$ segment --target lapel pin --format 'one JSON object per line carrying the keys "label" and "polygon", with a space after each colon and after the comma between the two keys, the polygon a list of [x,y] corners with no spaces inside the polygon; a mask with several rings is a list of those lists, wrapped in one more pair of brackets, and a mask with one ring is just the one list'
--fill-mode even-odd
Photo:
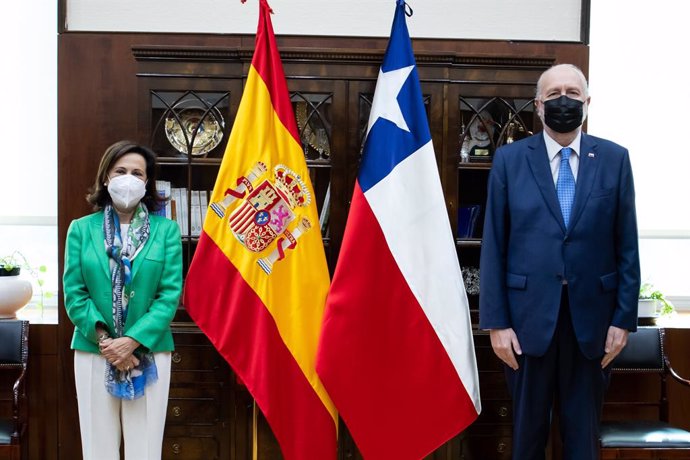
{"label": "lapel pin", "polygon": [[589,154],[588,152],[588,157],[590,158],[594,158],[595,156],[595,154],[591,152]]}

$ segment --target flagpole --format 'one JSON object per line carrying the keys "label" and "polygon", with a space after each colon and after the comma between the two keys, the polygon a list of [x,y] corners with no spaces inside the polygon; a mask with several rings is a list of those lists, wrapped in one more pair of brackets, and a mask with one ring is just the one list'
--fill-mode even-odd
{"label": "flagpole", "polygon": [[[255,400],[253,398],[252,411],[252,460],[258,460],[258,436],[257,431],[258,425],[257,418],[258,420],[257,409],[257,405]],[[246,0],[240,0],[242,4],[246,3]]]}
{"label": "flagpole", "polygon": [[257,431],[258,425],[257,418],[258,420],[257,409],[257,405],[255,400],[253,400],[252,423],[252,460],[258,460],[258,436]]}

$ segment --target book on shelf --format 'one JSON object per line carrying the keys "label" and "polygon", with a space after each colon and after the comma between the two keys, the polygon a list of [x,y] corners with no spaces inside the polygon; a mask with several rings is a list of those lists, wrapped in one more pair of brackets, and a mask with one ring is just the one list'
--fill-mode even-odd
{"label": "book on shelf", "polygon": [[170,219],[176,221],[177,223],[177,203],[174,198],[173,199],[171,195],[170,203],[171,207],[171,215]]}
{"label": "book on shelf", "polygon": [[179,226],[181,234],[184,236],[189,236],[188,225],[187,190],[186,188],[179,188],[173,187],[171,190],[172,200],[175,204],[175,219]]}
{"label": "book on shelf", "polygon": [[208,195],[209,193],[205,190],[201,190],[200,193],[200,198],[201,220],[201,227],[203,231],[203,226],[206,218],[208,205]]}
{"label": "book on shelf", "polygon": [[[173,212],[171,218],[176,221],[179,226],[180,220],[179,222],[180,208],[180,199],[181,201],[180,192],[180,188],[173,187],[171,190],[171,199]],[[180,228],[181,230],[181,225]]]}
{"label": "book on shelf", "polygon": [[170,218],[178,223],[182,235],[185,236],[199,237],[203,229],[203,224],[207,213],[209,192],[205,190],[189,190],[183,187],[172,187],[170,191]]}
{"label": "book on shelf", "polygon": [[160,180],[156,180],[156,191],[158,196],[166,200],[165,202],[161,202],[160,207],[152,212],[152,214],[164,217],[171,218],[171,185],[170,181]]}
{"label": "book on shelf", "polygon": [[476,229],[477,222],[481,213],[482,206],[478,204],[474,204],[476,205],[461,206],[458,211],[458,215],[457,238],[474,238]]}
{"label": "book on shelf", "polygon": [[189,208],[189,194],[187,188],[180,188],[180,202],[178,216],[179,214],[180,219],[178,222],[181,226],[181,232],[183,236],[190,236]]}
{"label": "book on shelf", "polygon": [[172,186],[171,191],[171,198],[172,208],[173,212],[171,218],[177,222],[181,233],[182,228],[180,224],[180,199],[181,201],[180,194],[180,189]]}
{"label": "book on shelf", "polygon": [[324,199],[324,201],[319,214],[319,220],[322,237],[327,237],[329,233],[329,227],[330,201],[330,197],[331,187],[329,182]]}
{"label": "book on shelf", "polygon": [[200,236],[201,232],[202,224],[201,217],[200,190],[192,190],[190,194],[191,204],[190,202],[191,226],[190,236],[195,237]]}

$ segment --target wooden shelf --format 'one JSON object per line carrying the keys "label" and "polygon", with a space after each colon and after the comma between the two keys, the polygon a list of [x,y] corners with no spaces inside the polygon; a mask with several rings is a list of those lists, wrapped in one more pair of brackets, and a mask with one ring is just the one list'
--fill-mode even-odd
{"label": "wooden shelf", "polygon": [[220,158],[193,158],[190,160],[185,157],[158,157],[158,164],[161,166],[186,166],[190,165],[209,166],[220,166],[222,159]]}
{"label": "wooden shelf", "polygon": [[492,162],[480,163],[458,162],[458,170],[490,170],[492,166]]}
{"label": "wooden shelf", "polygon": [[455,243],[456,241],[456,246],[461,248],[463,247],[468,248],[472,247],[473,248],[479,248],[481,247],[482,239],[480,238],[456,238]]}

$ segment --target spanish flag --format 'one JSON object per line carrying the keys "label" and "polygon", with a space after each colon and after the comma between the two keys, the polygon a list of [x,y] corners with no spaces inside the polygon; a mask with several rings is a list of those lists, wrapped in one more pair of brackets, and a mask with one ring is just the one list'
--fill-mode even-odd
{"label": "spanish flag", "polygon": [[202,233],[186,278],[183,299],[185,309],[246,385],[271,426],[286,459],[313,460],[336,459],[337,413],[315,370],[315,360],[329,279],[315,202],[270,18],[271,9],[265,0],[261,0],[255,51],[241,101],[211,198]]}

